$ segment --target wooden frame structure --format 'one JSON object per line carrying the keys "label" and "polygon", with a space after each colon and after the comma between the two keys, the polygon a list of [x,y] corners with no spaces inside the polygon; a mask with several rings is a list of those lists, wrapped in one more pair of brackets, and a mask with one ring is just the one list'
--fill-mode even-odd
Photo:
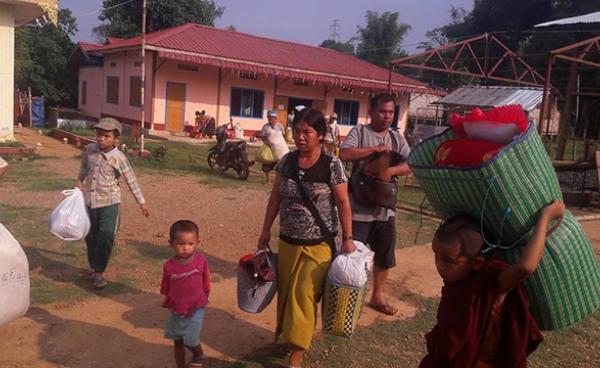
{"label": "wooden frame structure", "polygon": [[[577,69],[579,65],[586,65],[600,69],[600,63],[587,59],[590,54],[600,54],[600,36],[597,36],[560,48],[550,51],[547,62],[546,74],[542,104],[540,112],[540,126],[543,125],[544,119],[548,118],[546,125],[548,127],[550,120],[546,113],[553,107],[547,108],[548,100],[552,87],[550,83],[554,63],[559,60],[567,61],[571,63],[566,90],[565,103],[559,124],[559,134],[557,154],[558,159],[563,159],[566,146],[566,136],[568,132],[568,120],[573,103],[573,96],[600,96],[600,93],[580,92],[576,87],[576,81],[578,73]],[[554,99],[550,99],[551,104]]]}
{"label": "wooden frame structure", "polygon": [[[472,38],[429,50],[425,52],[396,59],[390,63],[390,70],[400,67],[454,74],[523,85],[543,87],[546,79],[508,47],[493,35],[487,33]],[[503,67],[508,66],[510,77],[500,73]],[[483,55],[478,55],[477,51],[483,50]]]}

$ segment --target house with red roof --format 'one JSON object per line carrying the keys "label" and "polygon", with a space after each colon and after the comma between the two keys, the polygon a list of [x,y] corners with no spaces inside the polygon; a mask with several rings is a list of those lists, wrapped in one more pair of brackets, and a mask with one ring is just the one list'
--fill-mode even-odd
{"label": "house with red roof", "polygon": [[[187,24],[146,35],[145,125],[146,129],[179,132],[189,130],[194,126],[195,112],[204,110],[221,125],[232,120],[241,124],[248,136],[258,132],[266,121],[266,112],[270,109],[278,110],[279,122],[286,124],[288,113],[298,105],[310,106],[321,110],[326,114],[337,112],[344,136],[352,125],[368,122],[368,97],[388,89],[389,71],[349,55],[334,50],[268,38],[195,24]],[[108,39],[105,44],[79,43],[79,50],[74,57],[79,73],[79,109],[92,120],[107,116],[114,117],[127,124],[139,124],[141,116],[141,37],[127,39]],[[396,73],[391,73],[391,90],[397,97],[397,123],[400,130],[406,126],[410,94],[440,94],[423,83]]]}

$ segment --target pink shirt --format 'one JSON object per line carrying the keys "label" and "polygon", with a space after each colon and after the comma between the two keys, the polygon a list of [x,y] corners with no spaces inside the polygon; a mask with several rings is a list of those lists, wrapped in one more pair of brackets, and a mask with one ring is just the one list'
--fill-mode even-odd
{"label": "pink shirt", "polygon": [[166,261],[163,268],[163,275],[160,293],[166,296],[162,306],[169,309],[174,313],[178,314],[189,315],[199,308],[204,308],[208,303],[208,298],[211,288],[209,267],[207,261],[203,255],[196,253],[189,262],[182,264],[174,257]]}

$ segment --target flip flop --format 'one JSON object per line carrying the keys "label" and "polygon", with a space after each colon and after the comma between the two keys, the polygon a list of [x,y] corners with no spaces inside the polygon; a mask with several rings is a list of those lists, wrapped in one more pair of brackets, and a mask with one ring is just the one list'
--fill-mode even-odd
{"label": "flip flop", "polygon": [[188,367],[193,368],[199,368],[203,367],[203,365],[201,361],[193,361],[189,363]]}
{"label": "flip flop", "polygon": [[102,276],[100,276],[96,275],[93,281],[93,284],[92,284],[94,288],[99,289],[104,288],[107,284],[107,279]]}
{"label": "flip flop", "polygon": [[369,302],[367,305],[368,307],[377,311],[385,315],[391,316],[397,313],[398,309],[388,304],[376,304]]}

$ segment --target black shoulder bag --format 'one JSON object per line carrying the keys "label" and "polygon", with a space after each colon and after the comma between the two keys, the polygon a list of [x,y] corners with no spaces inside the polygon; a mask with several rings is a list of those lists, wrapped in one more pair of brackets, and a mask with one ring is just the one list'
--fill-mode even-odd
{"label": "black shoulder bag", "polygon": [[[368,206],[376,206],[395,210],[396,206],[396,179],[391,182],[383,182],[375,175],[366,174],[362,170],[363,165],[375,160],[382,155],[375,153],[370,155],[361,161],[354,161],[353,169],[350,180],[351,186],[351,195],[356,201]],[[396,152],[400,145],[393,131],[389,132],[392,142],[392,151]],[[359,145],[360,149],[364,147],[364,124],[360,129],[361,136]]]}
{"label": "black shoulder bag", "polygon": [[292,160],[292,178],[296,183],[300,194],[306,207],[308,208],[320,229],[321,232],[325,238],[326,243],[329,245],[332,253],[332,259],[336,254],[336,247],[335,238],[337,234],[329,230],[316,207],[308,195],[299,177],[299,168],[298,163],[299,155],[299,151],[295,151],[294,154],[290,154],[288,160]]}

